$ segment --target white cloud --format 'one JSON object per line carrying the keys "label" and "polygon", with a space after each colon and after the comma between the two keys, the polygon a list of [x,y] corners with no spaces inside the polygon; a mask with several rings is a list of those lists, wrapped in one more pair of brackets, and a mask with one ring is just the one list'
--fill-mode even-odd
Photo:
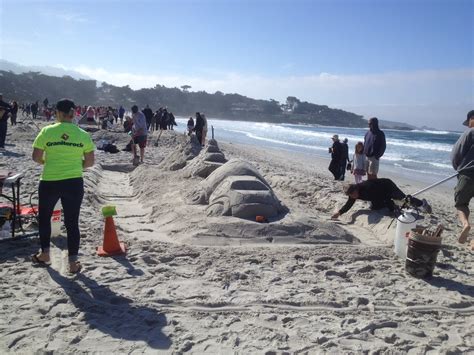
{"label": "white cloud", "polygon": [[61,21],[68,24],[82,24],[90,22],[88,18],[84,15],[80,13],[75,13],[64,11],[55,11],[49,10],[42,13],[41,14],[42,16],[48,18],[53,18]]}
{"label": "white cloud", "polygon": [[209,75],[205,77],[195,76],[150,74],[123,72],[112,72],[102,68],[91,68],[84,65],[74,68],[62,68],[75,70],[84,75],[119,86],[129,85],[133,89],[152,87],[158,84],[170,87],[179,87],[186,84],[192,86],[192,91],[204,90],[211,93],[218,91],[226,93],[239,93],[253,98],[266,99],[272,98],[282,102],[289,96],[295,96],[302,100],[344,109],[367,116],[378,116],[382,119],[394,120],[421,125],[430,125],[445,129],[450,127],[451,118],[457,117],[471,109],[474,101],[474,69],[438,70],[428,70],[408,72],[397,72],[361,75],[345,75],[322,73],[317,75],[272,77],[256,75],[245,75],[231,72]]}

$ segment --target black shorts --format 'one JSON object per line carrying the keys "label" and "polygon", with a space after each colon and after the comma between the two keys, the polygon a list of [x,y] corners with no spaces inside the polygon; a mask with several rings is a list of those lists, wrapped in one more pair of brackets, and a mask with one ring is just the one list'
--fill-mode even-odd
{"label": "black shorts", "polygon": [[455,192],[454,196],[455,202],[455,207],[458,209],[464,209],[468,208],[470,200],[474,197],[474,177],[461,174],[458,177],[458,182],[455,188]]}

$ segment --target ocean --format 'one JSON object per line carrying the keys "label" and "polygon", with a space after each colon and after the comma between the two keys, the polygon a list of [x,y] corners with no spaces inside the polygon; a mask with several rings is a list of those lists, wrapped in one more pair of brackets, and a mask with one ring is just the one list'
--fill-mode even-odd
{"label": "ocean", "polygon": [[[303,153],[329,159],[328,147],[332,145],[331,137],[337,133],[341,140],[347,137],[351,160],[356,142],[364,140],[364,136],[368,128],[351,128],[293,124],[278,124],[258,122],[220,120],[208,118],[209,132],[207,137],[211,138],[211,126],[214,127],[215,138],[219,141],[273,148],[296,153]],[[381,160],[381,168],[394,173],[419,181],[428,182],[434,182],[455,173],[450,162],[450,155],[452,147],[461,134],[447,131],[414,130],[410,131],[386,129],[385,132],[387,144],[387,149]],[[185,130],[187,119],[183,118],[177,118],[178,130]]]}

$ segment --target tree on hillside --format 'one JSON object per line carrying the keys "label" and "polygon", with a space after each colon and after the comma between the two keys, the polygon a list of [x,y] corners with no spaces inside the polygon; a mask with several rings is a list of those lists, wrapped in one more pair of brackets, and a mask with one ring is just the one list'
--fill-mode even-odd
{"label": "tree on hillside", "polygon": [[293,96],[288,96],[286,100],[286,104],[288,108],[288,109],[293,110],[297,107],[300,102],[300,100]]}
{"label": "tree on hillside", "polygon": [[184,85],[180,87],[182,88],[181,89],[185,92],[186,92],[193,87],[189,86],[190,85]]}

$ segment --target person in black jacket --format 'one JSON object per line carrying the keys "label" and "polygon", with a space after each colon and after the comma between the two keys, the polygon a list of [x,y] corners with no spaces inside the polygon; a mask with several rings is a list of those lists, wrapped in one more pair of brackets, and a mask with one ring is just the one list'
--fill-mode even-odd
{"label": "person in black jacket", "polygon": [[331,155],[331,161],[329,166],[328,169],[333,175],[335,180],[339,180],[341,177],[341,168],[342,152],[342,148],[338,135],[334,135],[332,138],[333,142],[333,144],[331,148],[329,148],[329,152]]}
{"label": "person in black jacket", "polygon": [[149,131],[153,116],[153,112],[149,105],[145,105],[147,106],[142,110],[142,112],[145,116],[147,128]]}
{"label": "person in black jacket", "polygon": [[4,148],[7,133],[8,125],[8,116],[10,113],[12,108],[11,107],[7,102],[3,101],[3,96],[4,95],[0,94],[0,150],[4,150],[5,146]]}
{"label": "person in black jacket", "polygon": [[357,199],[365,201],[370,201],[372,205],[371,208],[375,210],[387,207],[391,212],[395,212],[395,204],[392,200],[402,200],[406,199],[411,206],[422,209],[425,213],[431,213],[431,207],[424,198],[422,201],[414,197],[405,195],[391,179],[381,178],[381,179],[369,180],[363,182],[359,184],[349,184],[344,187],[344,192],[348,197],[346,204],[336,213],[331,216],[332,219],[336,219],[341,215],[347,212],[353,205]]}
{"label": "person in black jacket", "polygon": [[196,112],[196,120],[195,125],[193,130],[196,134],[196,136],[200,144],[202,145],[202,136],[204,125],[204,121],[202,118],[200,113],[198,112]]}
{"label": "person in black jacket", "polygon": [[349,153],[348,140],[346,137],[341,144],[341,152],[340,171],[340,180],[344,182],[347,163],[349,163],[350,162],[349,157]]}
{"label": "person in black jacket", "polygon": [[378,123],[378,119],[374,117],[369,119],[368,123],[369,127],[369,131],[365,134],[364,143],[364,154],[366,155],[368,164],[367,169],[367,176],[368,180],[377,179],[377,175],[379,170],[379,160],[383,155],[386,149],[386,141],[384,132],[380,130]]}
{"label": "person in black jacket", "polygon": [[11,115],[10,120],[11,118],[11,124],[12,126],[17,124],[17,115],[19,107],[17,102],[16,101],[12,101],[11,106]]}

